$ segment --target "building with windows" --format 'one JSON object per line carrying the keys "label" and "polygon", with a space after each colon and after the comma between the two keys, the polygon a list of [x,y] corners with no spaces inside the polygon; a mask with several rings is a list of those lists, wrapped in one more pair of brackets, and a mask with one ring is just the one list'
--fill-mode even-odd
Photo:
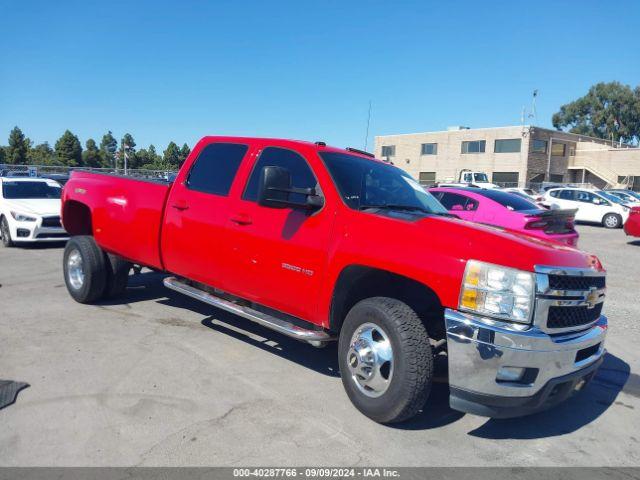
{"label": "building with windows", "polygon": [[640,189],[640,149],[602,139],[530,126],[509,126],[503,127],[471,129],[464,127],[451,127],[445,131],[379,136],[375,137],[375,154],[405,170],[425,185],[458,179],[461,171],[465,169],[487,173],[491,182],[506,186],[520,186],[540,184],[545,181],[556,182],[590,183],[600,188],[611,187]]}

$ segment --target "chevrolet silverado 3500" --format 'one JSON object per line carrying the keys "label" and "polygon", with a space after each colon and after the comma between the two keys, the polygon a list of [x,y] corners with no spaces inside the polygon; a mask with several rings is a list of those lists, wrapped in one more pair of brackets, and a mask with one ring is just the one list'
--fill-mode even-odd
{"label": "chevrolet silverado 3500", "polygon": [[461,220],[451,215],[407,173],[362,151],[329,147],[324,144],[261,138],[205,137],[197,144],[172,183],[76,171],[63,189],[62,224],[71,235],[62,259],[68,293],[78,302],[89,303],[123,294],[132,264],[166,272],[166,287],[318,347],[337,340],[339,364],[344,389],[356,408],[378,423],[400,422],[414,416],[424,405],[430,390],[435,355],[447,356],[451,408],[495,418],[530,414],[561,402],[590,381],[603,358],[607,319],[601,314],[605,292],[605,271],[597,258],[575,248]]}

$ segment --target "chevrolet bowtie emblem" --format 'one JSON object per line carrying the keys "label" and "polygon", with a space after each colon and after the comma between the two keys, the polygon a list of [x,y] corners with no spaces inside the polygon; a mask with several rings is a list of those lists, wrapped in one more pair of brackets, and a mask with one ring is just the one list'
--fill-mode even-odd
{"label": "chevrolet bowtie emblem", "polygon": [[586,305],[587,303],[587,308],[590,309],[594,308],[598,302],[600,298],[600,295],[597,288],[595,287],[591,287],[585,299]]}

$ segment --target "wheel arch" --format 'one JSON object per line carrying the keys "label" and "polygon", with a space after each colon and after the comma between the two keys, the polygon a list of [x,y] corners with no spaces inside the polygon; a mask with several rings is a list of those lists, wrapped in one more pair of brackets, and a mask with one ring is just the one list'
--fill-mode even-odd
{"label": "wheel arch", "polygon": [[444,338],[445,331],[444,324],[444,308],[440,299],[434,290],[424,283],[409,277],[385,270],[363,265],[348,265],[340,273],[335,284],[331,302],[329,318],[329,329],[334,332],[339,332],[347,314],[354,305],[363,299],[378,296],[394,298],[407,304],[413,309],[423,322],[431,338],[437,339]]}
{"label": "wheel arch", "polygon": [[92,216],[91,209],[84,203],[74,200],[67,200],[63,206],[62,217],[65,230],[71,235],[93,235]]}

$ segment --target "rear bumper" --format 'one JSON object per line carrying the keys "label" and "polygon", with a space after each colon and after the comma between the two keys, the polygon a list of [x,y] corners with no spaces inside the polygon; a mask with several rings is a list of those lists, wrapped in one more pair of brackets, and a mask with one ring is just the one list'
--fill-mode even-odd
{"label": "rear bumper", "polygon": [[[500,418],[528,415],[551,407],[561,402],[583,387],[594,375],[602,360],[605,352],[604,343],[607,327],[607,319],[603,315],[595,325],[581,332],[551,336],[534,327],[524,331],[516,331],[503,324],[495,322],[491,324],[484,319],[449,309],[445,313],[449,362],[450,404],[453,409],[489,417]],[[518,368],[522,373],[520,378],[507,380],[500,378],[499,373]]]}

